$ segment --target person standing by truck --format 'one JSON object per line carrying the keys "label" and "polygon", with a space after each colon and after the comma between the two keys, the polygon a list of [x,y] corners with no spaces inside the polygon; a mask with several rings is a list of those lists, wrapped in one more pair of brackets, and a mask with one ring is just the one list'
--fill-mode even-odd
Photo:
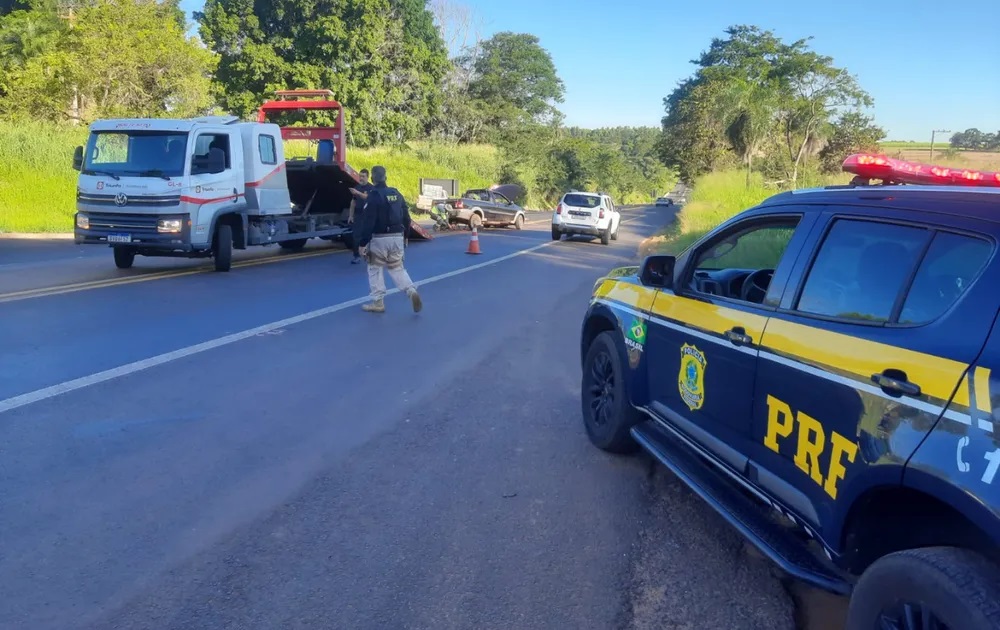
{"label": "person standing by truck", "polygon": [[[369,171],[363,168],[359,173],[360,185],[349,190],[355,198],[352,199],[349,212],[348,223],[354,226],[356,219],[356,209],[359,199],[362,203],[362,211],[364,208],[364,202],[367,198],[367,193],[374,187],[369,182]],[[358,242],[357,238],[352,238],[353,244],[353,258],[350,264],[359,264],[361,260]]]}
{"label": "person standing by truck", "polygon": [[368,272],[372,301],[361,307],[368,312],[385,312],[384,297],[386,292],[383,269],[387,270],[397,288],[406,293],[410,299],[414,312],[422,310],[422,301],[403,264],[405,245],[405,236],[409,231],[412,222],[405,199],[398,190],[386,185],[386,169],[382,166],[374,166],[371,174],[375,186],[367,192],[367,200],[362,212],[359,229],[355,231],[356,241],[368,262]]}

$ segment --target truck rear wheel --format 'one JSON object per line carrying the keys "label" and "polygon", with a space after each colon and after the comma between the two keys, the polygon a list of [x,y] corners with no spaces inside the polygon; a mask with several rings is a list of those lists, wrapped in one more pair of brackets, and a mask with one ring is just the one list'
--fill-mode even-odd
{"label": "truck rear wheel", "polygon": [[852,594],[849,606],[847,628],[852,629],[884,627],[909,628],[908,619],[925,619],[927,624],[919,627],[938,627],[974,630],[995,630],[1000,628],[1000,567],[983,556],[970,550],[947,547],[926,547],[889,554],[876,561],[863,573]]}
{"label": "truck rear wheel", "polygon": [[132,268],[136,254],[135,251],[127,248],[117,247],[113,249],[114,260],[117,268],[122,269]]}
{"label": "truck rear wheel", "polygon": [[292,240],[280,241],[279,245],[282,249],[296,251],[301,250],[306,244],[308,239],[296,239]]}
{"label": "truck rear wheel", "polygon": [[519,215],[515,219],[514,224],[515,230],[522,230],[524,223],[524,215]]}
{"label": "truck rear wheel", "polygon": [[479,214],[475,213],[471,215],[469,222],[470,229],[481,229],[483,226],[483,219]]}
{"label": "truck rear wheel", "polygon": [[215,238],[214,253],[214,267],[217,272],[227,272],[231,269],[233,245],[232,230],[231,226],[227,224],[221,224],[217,226]]}

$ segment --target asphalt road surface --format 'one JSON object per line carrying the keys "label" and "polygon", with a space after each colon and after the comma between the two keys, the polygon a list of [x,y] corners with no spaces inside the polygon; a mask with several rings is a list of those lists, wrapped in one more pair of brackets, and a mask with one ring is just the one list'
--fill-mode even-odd
{"label": "asphalt road surface", "polygon": [[612,457],[590,446],[581,427],[579,404],[579,327],[594,280],[615,265],[634,263],[639,240],[671,220],[670,208],[628,210],[618,242],[550,241],[547,221],[515,230],[486,230],[480,237],[482,256],[467,256],[468,231],[410,245],[406,261],[424,299],[424,312],[414,316],[402,294],[389,295],[385,315],[362,313],[367,284],[364,266],[351,265],[342,247],[322,243],[294,256],[254,249],[227,275],[206,270],[211,262],[138,258],[134,270],[118,271],[105,248],[46,242],[0,242],[0,628],[269,628],[519,628],[795,628],[793,602],[770,564],[749,553],[739,537],[675,478],[644,456]]}

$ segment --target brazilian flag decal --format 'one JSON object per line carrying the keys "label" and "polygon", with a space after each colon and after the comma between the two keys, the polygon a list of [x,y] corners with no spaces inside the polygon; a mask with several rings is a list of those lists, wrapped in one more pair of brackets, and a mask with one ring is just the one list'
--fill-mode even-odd
{"label": "brazilian flag decal", "polygon": [[646,338],[647,326],[645,321],[636,317],[630,326],[626,331],[626,337],[640,346],[644,345]]}

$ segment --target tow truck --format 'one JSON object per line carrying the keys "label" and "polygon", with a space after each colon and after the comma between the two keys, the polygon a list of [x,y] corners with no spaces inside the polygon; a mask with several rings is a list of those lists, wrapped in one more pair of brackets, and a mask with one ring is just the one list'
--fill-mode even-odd
{"label": "tow truck", "polygon": [[[190,119],[127,119],[99,120],[91,125],[87,144],[76,148],[72,167],[79,171],[75,221],[75,243],[111,246],[117,268],[131,268],[136,255],[197,258],[212,257],[216,271],[230,271],[233,249],[276,244],[285,250],[300,250],[311,237],[343,242],[351,247],[353,235],[347,216],[352,198],[351,189],[359,184],[359,175],[346,161],[346,144],[343,107],[329,90],[278,90],[276,99],[262,103],[255,122],[244,122],[233,116],[213,116]],[[333,113],[334,124],[323,126],[280,126],[267,120],[274,113],[324,111]],[[316,156],[286,159],[283,147],[286,140],[316,141]],[[430,239],[431,235],[415,224],[409,238]]]}

